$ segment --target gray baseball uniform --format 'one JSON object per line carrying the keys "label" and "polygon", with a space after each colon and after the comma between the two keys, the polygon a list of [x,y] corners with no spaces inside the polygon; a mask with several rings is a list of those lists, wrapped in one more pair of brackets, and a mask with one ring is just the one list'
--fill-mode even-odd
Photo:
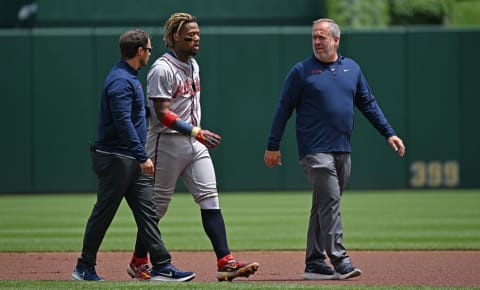
{"label": "gray baseball uniform", "polygon": [[[181,178],[187,188],[202,209],[218,209],[219,205],[215,173],[212,161],[207,148],[193,137],[183,135],[163,125],[158,119],[155,110],[151,110],[146,149],[149,156],[155,164],[154,202],[159,220],[166,213],[178,179]],[[152,109],[154,100],[161,101],[171,101],[171,111],[177,114],[182,120],[195,126],[200,126],[201,115],[200,98],[200,86],[199,67],[194,58],[190,57],[189,63],[181,62],[169,53],[165,53],[154,62],[147,76],[147,96],[149,105]]]}

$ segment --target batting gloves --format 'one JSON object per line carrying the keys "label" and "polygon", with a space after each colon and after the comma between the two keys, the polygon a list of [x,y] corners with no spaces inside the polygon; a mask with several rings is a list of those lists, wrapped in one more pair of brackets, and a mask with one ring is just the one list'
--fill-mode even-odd
{"label": "batting gloves", "polygon": [[205,145],[207,148],[211,149],[217,147],[221,142],[221,137],[218,135],[207,130],[203,130],[198,127],[194,127],[191,134],[194,137],[201,143]]}

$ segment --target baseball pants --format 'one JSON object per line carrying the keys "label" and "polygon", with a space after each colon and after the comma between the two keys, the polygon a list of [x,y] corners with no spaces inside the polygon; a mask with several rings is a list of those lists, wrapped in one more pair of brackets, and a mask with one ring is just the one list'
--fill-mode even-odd
{"label": "baseball pants", "polygon": [[165,215],[172,198],[178,179],[180,178],[189,192],[202,209],[218,209],[219,205],[216,178],[213,163],[208,150],[204,145],[189,136],[185,136],[178,134],[151,134],[148,138],[146,149],[148,154],[151,158],[155,165],[155,179],[153,200],[156,211],[156,216],[159,220]]}

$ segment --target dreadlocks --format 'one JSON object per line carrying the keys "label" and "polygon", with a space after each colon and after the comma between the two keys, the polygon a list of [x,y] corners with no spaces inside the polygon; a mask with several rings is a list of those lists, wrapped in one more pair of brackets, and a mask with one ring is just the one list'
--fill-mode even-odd
{"label": "dreadlocks", "polygon": [[164,26],[165,30],[164,37],[163,39],[167,48],[172,49],[174,46],[174,35],[179,33],[186,23],[197,22],[196,17],[191,15],[187,13],[173,13],[170,17],[166,22]]}

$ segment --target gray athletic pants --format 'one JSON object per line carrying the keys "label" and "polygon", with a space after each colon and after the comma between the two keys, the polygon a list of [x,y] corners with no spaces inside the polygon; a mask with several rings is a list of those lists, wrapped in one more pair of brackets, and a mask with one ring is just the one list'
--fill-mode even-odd
{"label": "gray athletic pants", "polygon": [[334,268],[338,268],[342,263],[351,263],[343,244],[343,231],[341,219],[340,208],[341,196],[350,176],[351,166],[350,153],[319,153],[306,156],[300,160],[300,164],[304,171],[313,189],[311,210],[307,238],[306,258],[305,263],[307,267],[316,265],[325,264],[326,254],[329,258]]}
{"label": "gray athletic pants", "polygon": [[124,196],[133,214],[137,225],[138,232],[147,249],[150,254],[150,258],[153,266],[159,266],[171,261],[171,257],[162,240],[160,232],[155,221],[152,198],[153,194],[153,176],[141,174],[138,160],[115,154],[107,154],[93,151],[92,154],[93,169],[98,178],[98,184],[97,199],[87,223],[83,243],[82,253],[78,261],[78,266],[95,266],[97,253],[105,235],[120,205]]}
{"label": "gray athletic pants", "polygon": [[174,193],[178,179],[181,178],[185,186],[192,196],[202,209],[220,209],[219,205],[216,178],[214,166],[208,150],[203,144],[191,137],[178,134],[157,134],[149,132],[146,146],[147,152],[155,165],[155,178],[153,202],[156,210],[156,216],[159,220],[166,214]]}

